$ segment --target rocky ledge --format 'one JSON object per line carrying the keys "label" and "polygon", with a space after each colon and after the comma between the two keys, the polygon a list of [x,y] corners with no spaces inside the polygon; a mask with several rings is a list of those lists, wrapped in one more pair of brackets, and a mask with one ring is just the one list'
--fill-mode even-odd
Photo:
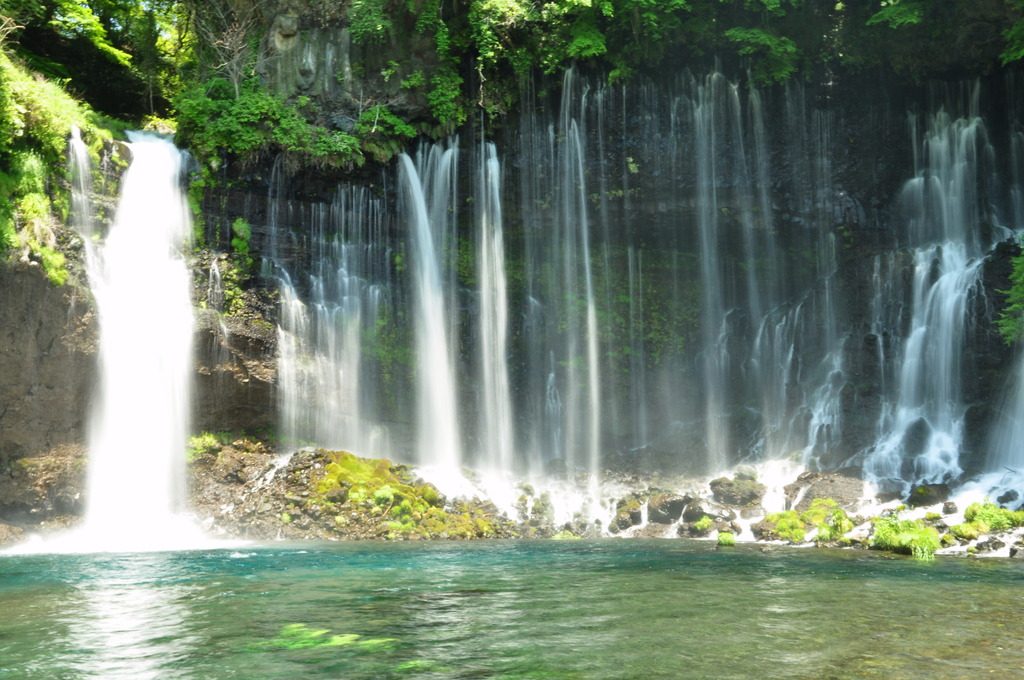
{"label": "rocky ledge", "polygon": [[411,468],[382,459],[365,459],[346,452],[308,448],[286,455],[273,455],[262,441],[242,438],[222,444],[211,442],[189,465],[191,508],[206,530],[215,535],[261,540],[290,539],[346,540],[361,539],[455,539],[506,538],[518,536],[515,524],[488,501],[446,498],[437,488],[416,476]]}
{"label": "rocky ledge", "polygon": [[[192,437],[189,453],[189,509],[210,535],[253,540],[428,540],[506,538],[573,538],[603,536],[714,539],[720,547],[741,540],[834,547],[874,548],[926,558],[940,552],[974,555],[987,554],[1024,558],[1024,509],[1012,510],[984,499],[958,508],[942,485],[914,487],[904,503],[865,498],[865,483],[852,471],[804,472],[787,485],[770,489],[752,469],[739,468],[731,476],[708,480],[674,480],[655,486],[639,478],[603,479],[610,514],[605,521],[576,517],[556,522],[557,490],[538,491],[521,483],[515,507],[504,512],[481,493],[474,497],[448,497],[411,467],[382,459],[365,459],[346,452],[307,448],[288,454],[275,454],[269,440],[225,434]],[[82,447],[61,446],[42,457],[18,460],[0,476],[0,545],[21,541],[30,533],[44,534],[75,524],[83,511],[85,459]],[[587,480],[572,480],[576,488],[586,488]],[[783,511],[767,512],[764,506],[781,507]]]}

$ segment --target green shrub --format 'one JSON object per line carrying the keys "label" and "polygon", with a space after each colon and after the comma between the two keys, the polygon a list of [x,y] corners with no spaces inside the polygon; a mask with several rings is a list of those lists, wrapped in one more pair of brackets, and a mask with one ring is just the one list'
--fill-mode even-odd
{"label": "green shrub", "polygon": [[951,526],[949,530],[950,534],[960,539],[969,541],[978,539],[983,534],[989,533],[990,528],[982,522],[967,522]]}
{"label": "green shrub", "polygon": [[308,97],[299,97],[291,102],[266,90],[255,77],[242,84],[237,97],[231,84],[223,78],[213,78],[183,91],[174,101],[179,113],[179,133],[194,153],[207,164],[216,162],[222,152],[233,153],[248,162],[266,152],[285,152],[301,162],[316,166],[340,167],[363,162],[358,138],[343,132],[329,129],[310,123],[301,109],[313,107]]}
{"label": "green shrub", "polygon": [[768,538],[782,540],[794,543],[801,543],[805,540],[807,528],[795,510],[788,510],[778,513],[771,513],[766,516],[764,521],[771,526],[767,532]]}
{"label": "green shrub", "polygon": [[582,537],[576,535],[575,533],[567,529],[565,529],[551,536],[551,540],[578,540]]}
{"label": "green shrub", "polygon": [[208,453],[216,452],[221,450],[222,445],[218,437],[208,431],[201,434],[192,436],[188,438],[186,458],[189,463]]}
{"label": "green shrub", "polygon": [[395,490],[390,485],[386,485],[379,488],[374,492],[373,497],[374,503],[379,506],[392,505],[395,501]]}
{"label": "green shrub", "polygon": [[734,534],[730,532],[722,531],[724,532],[719,532],[717,540],[717,545],[724,547],[728,547],[735,546],[736,542],[736,538]]}
{"label": "green shrub", "polygon": [[0,258],[5,257],[8,253],[16,248],[18,244],[18,238],[15,223],[12,215],[13,211],[13,206],[6,200],[0,197]]}
{"label": "green shrub", "polygon": [[385,42],[393,26],[392,20],[385,8],[388,0],[351,0],[348,11],[349,29],[353,42],[363,45],[377,44]]}
{"label": "green shrub", "polygon": [[879,549],[900,553],[913,555],[916,559],[931,559],[940,546],[940,539],[937,530],[932,527],[925,526],[920,520],[900,520],[897,512],[874,520],[874,532],[872,536],[872,547]]}
{"label": "green shrub", "polygon": [[853,529],[853,523],[843,509],[839,507],[837,502],[832,499],[815,498],[812,502],[810,508],[799,516],[805,524],[816,526],[817,532],[816,542],[827,543],[839,540],[847,533]]}
{"label": "green shrub", "polygon": [[230,242],[235,252],[242,255],[248,255],[250,251],[249,242],[251,238],[251,227],[247,220],[239,216],[232,224],[232,231],[234,236]]}
{"label": "green shrub", "polygon": [[66,260],[64,255],[49,246],[43,245],[33,240],[29,244],[29,248],[39,259],[43,270],[49,280],[53,285],[60,286],[65,284],[68,276],[68,272],[66,268]]}
{"label": "green shrub", "polygon": [[976,502],[969,505],[964,512],[964,517],[967,522],[982,522],[992,531],[1004,531],[1024,525],[1024,511],[1012,511],[989,502],[980,503]]}

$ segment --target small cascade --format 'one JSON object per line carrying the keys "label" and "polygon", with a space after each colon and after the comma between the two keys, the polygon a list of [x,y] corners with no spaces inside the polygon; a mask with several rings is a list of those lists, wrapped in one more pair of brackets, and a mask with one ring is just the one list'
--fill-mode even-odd
{"label": "small cascade", "polygon": [[181,154],[170,142],[149,134],[130,134],[131,163],[122,180],[121,196],[114,221],[104,241],[93,244],[91,226],[84,230],[89,281],[96,302],[100,329],[100,382],[90,432],[87,506],[81,540],[85,550],[166,548],[178,545],[175,540],[194,540],[196,530],[183,520],[185,446],[188,431],[193,318],[190,294],[190,277],[183,255],[190,236],[189,214],[181,188]]}
{"label": "small cascade", "polygon": [[[279,328],[279,401],[282,418],[282,438],[290,448],[309,444],[354,451],[369,457],[389,455],[389,431],[377,412],[380,395],[377,366],[370,352],[381,323],[386,323],[385,304],[387,293],[382,262],[387,259],[382,202],[363,188],[348,187],[339,190],[332,204],[320,206],[311,214],[310,241],[313,261],[305,281],[294,281],[285,266],[277,266],[280,295],[281,322]],[[300,291],[308,291],[307,301],[300,296]]]}
{"label": "small cascade", "polygon": [[602,393],[603,369],[600,352],[600,330],[597,318],[597,292],[600,287],[593,270],[600,258],[591,256],[592,227],[588,197],[594,188],[589,181],[587,152],[588,134],[584,122],[588,113],[590,87],[571,69],[563,79],[561,108],[557,117],[536,117],[526,107],[520,160],[519,207],[525,232],[526,396],[523,405],[529,427],[522,440],[531,447],[530,468],[534,476],[585,474],[591,515],[595,513],[601,456],[603,451],[602,417],[606,395]]}
{"label": "small cascade", "polygon": [[68,152],[71,188],[72,186],[70,216],[73,228],[84,239],[92,239],[95,230],[90,195],[92,190],[91,173],[91,164],[87,147],[81,137],[81,132],[78,127],[73,126],[69,137]]}
{"label": "small cascade", "polygon": [[989,440],[989,454],[986,467],[988,471],[970,485],[983,498],[997,499],[1001,502],[1013,502],[1019,505],[1024,488],[1024,448],[1021,444],[1024,439],[1024,358],[1018,355],[1009,382],[1010,388],[1004,396],[999,412],[999,416],[991,432]]}
{"label": "small cascade", "polygon": [[[629,352],[630,394],[643,395],[647,393],[646,353],[645,349],[643,295],[644,286],[643,273],[643,251],[629,246],[628,253],[629,329]],[[630,399],[632,423],[634,428],[633,449],[641,449],[650,443],[649,418],[646,399]]]}
{"label": "small cascade", "polygon": [[[894,361],[893,391],[882,408],[877,441],[864,453],[864,475],[882,488],[901,490],[910,482],[938,483],[952,481],[961,475],[960,458],[966,407],[961,394],[964,340],[973,300],[980,294],[980,270],[984,254],[991,244],[984,241],[978,225],[996,222],[983,198],[990,181],[992,150],[980,117],[954,119],[942,110],[931,121],[922,141],[916,176],[905,184],[900,200],[912,253],[913,277],[909,302],[911,314]],[[910,123],[913,132],[918,128],[913,117]],[[893,285],[876,283],[876,290]],[[899,267],[887,274],[897,276]]]}
{"label": "small cascade", "polygon": [[[974,487],[984,498],[997,499],[1011,507],[1010,503],[1019,504],[1024,496],[1024,404],[1024,357],[1018,349],[1012,370],[1008,376],[1006,388],[988,437],[988,455],[984,474],[975,482]],[[1010,163],[1009,212],[1016,238],[1020,243],[1024,220],[1024,133],[1018,120],[1010,134]]]}
{"label": "small cascade", "polygon": [[730,440],[728,393],[730,360],[728,339],[729,323],[724,300],[722,262],[719,252],[721,206],[718,199],[719,167],[724,155],[716,147],[726,130],[719,130],[721,99],[725,97],[730,104],[735,102],[733,89],[721,74],[712,74],[704,84],[698,85],[692,111],[695,142],[697,223],[699,238],[702,284],[702,337],[701,364],[704,389],[704,408],[706,455],[706,471],[713,473],[726,468],[731,449]]}

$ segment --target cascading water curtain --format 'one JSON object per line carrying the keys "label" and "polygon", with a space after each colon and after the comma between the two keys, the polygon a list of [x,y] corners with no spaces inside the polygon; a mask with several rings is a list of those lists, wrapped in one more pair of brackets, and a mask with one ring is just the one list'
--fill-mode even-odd
{"label": "cascading water curtain", "polygon": [[[281,294],[281,323],[279,329],[279,403],[282,420],[282,439],[291,446],[310,444],[354,451],[368,457],[389,456],[389,432],[377,407],[382,399],[378,365],[366,348],[376,346],[376,335],[387,308],[389,291],[387,246],[383,202],[363,187],[340,187],[330,204],[315,204],[307,215],[310,261],[304,282],[294,281],[285,263],[276,266]],[[299,290],[307,291],[308,299],[300,297]]]}
{"label": "cascading water curtain", "polygon": [[479,323],[479,370],[482,401],[480,415],[480,454],[476,463],[491,473],[508,474],[517,471],[513,426],[513,412],[508,364],[509,311],[501,200],[502,196],[501,173],[495,145],[488,143],[480,146],[477,163],[477,259]]}
{"label": "cascading water curtain", "polygon": [[[899,346],[893,348],[893,378],[887,382],[892,389],[882,407],[877,440],[863,455],[864,474],[882,488],[902,490],[911,482],[935,483],[956,480],[962,473],[960,461],[966,407],[962,397],[963,348],[973,300],[980,290],[980,273],[984,254],[990,246],[979,229],[983,223],[998,224],[985,197],[994,182],[993,153],[982,119],[975,114],[955,120],[943,110],[932,116],[919,148],[915,177],[905,184],[900,199],[913,270],[909,301],[911,316],[905,328],[891,328],[891,334],[899,338]],[[879,278],[900,275],[901,266],[879,273]],[[917,140],[917,119],[910,117],[911,134]],[[894,283],[880,281],[879,289],[896,287]]]}

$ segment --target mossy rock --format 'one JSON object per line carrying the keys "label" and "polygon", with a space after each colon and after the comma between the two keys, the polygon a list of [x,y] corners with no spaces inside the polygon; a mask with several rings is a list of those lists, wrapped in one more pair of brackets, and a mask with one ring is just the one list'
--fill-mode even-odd
{"label": "mossy rock", "polygon": [[621,531],[637,525],[642,521],[642,505],[640,501],[635,499],[624,501],[620,501],[620,505],[612,522],[612,526],[613,530]]}
{"label": "mossy rock", "polygon": [[794,509],[782,512],[769,514],[761,521],[752,525],[751,529],[756,536],[763,540],[780,540],[792,543],[803,543],[806,538],[807,526]]}
{"label": "mossy rock", "polygon": [[362,524],[364,530],[386,539],[452,538],[473,539],[508,535],[507,520],[498,516],[496,508],[486,504],[461,503],[445,508],[445,497],[432,485],[416,478],[408,466],[394,464],[384,459],[364,459],[347,452],[316,451],[325,463],[322,474],[312,483],[316,494],[307,501],[307,508],[330,505],[329,516],[338,517],[341,510],[350,514],[345,522],[332,521],[332,529],[345,534],[355,524]]}
{"label": "mossy rock", "polygon": [[799,515],[800,520],[806,525],[813,526],[818,530],[815,540],[817,544],[831,544],[841,542],[845,535],[854,528],[854,523],[834,499],[828,498],[816,498],[812,500],[810,508]]}
{"label": "mossy rock", "polygon": [[949,485],[943,484],[921,484],[914,486],[906,500],[906,505],[911,508],[930,506],[942,503],[948,500],[950,493]]}
{"label": "mossy rock", "polygon": [[740,507],[754,507],[759,506],[767,490],[766,486],[754,480],[745,478],[730,479],[723,477],[712,480],[709,485],[716,501],[725,505]]}

